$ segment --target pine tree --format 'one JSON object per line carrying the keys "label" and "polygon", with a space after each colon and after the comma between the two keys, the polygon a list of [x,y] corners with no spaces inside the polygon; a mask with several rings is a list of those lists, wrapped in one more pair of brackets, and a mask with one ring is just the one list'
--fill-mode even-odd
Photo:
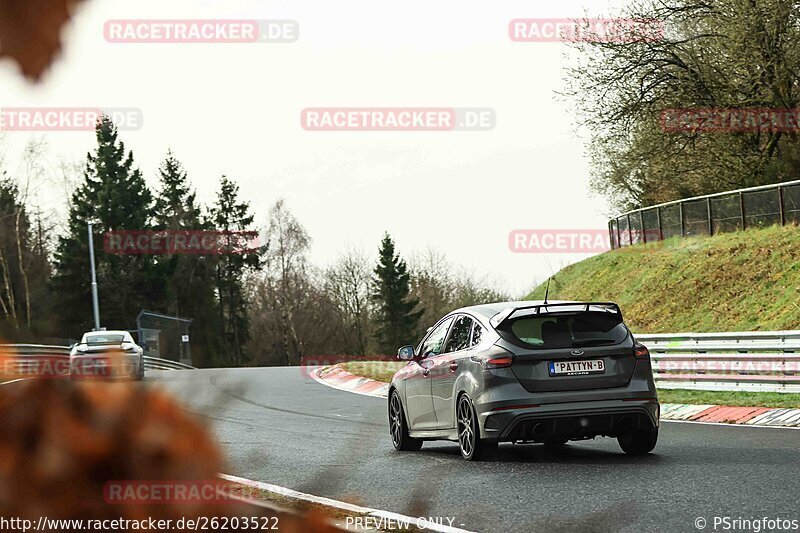
{"label": "pine tree", "polygon": [[[244,290],[244,279],[247,273],[261,267],[261,249],[250,253],[234,253],[217,256],[216,285],[219,302],[219,319],[228,349],[227,360],[219,361],[220,365],[240,366],[246,361],[242,348],[249,338],[248,304]],[[254,215],[250,213],[249,202],[239,202],[239,187],[223,174],[216,202],[211,211],[211,221],[215,230],[223,232],[240,232],[253,231]]]}
{"label": "pine tree", "polygon": [[379,252],[379,260],[375,270],[373,299],[377,305],[377,311],[376,315],[378,344],[381,353],[390,354],[397,350],[400,346],[412,342],[415,330],[422,311],[415,311],[419,301],[410,297],[410,277],[406,264],[395,252],[395,244],[387,232],[383,238]]}
{"label": "pine tree", "polygon": [[132,152],[126,153],[124,145],[118,138],[117,129],[108,117],[102,117],[96,128],[97,149],[88,155],[83,182],[73,194],[68,221],[68,233],[59,239],[56,255],[56,273],[53,280],[54,292],[65,335],[76,337],[93,326],[91,300],[87,223],[93,222],[101,318],[101,326],[118,329],[132,329],[137,315],[141,308],[158,308],[161,295],[164,291],[164,280],[159,278],[153,257],[149,255],[116,255],[103,252],[102,233],[114,230],[148,230],[153,201],[152,196],[140,172],[135,166]]}
{"label": "pine tree", "polygon": [[201,209],[196,204],[196,194],[191,188],[187,174],[182,165],[177,159],[170,149],[159,169],[159,179],[161,188],[155,202],[155,224],[158,229],[201,229]]}
{"label": "pine tree", "polygon": [[[218,319],[218,304],[214,290],[216,275],[216,260],[213,256],[189,254],[173,254],[157,257],[158,265],[167,281],[165,300],[167,314],[192,319],[191,332],[193,365],[202,367],[210,366],[224,349],[222,331]],[[169,230],[207,230],[211,227],[209,221],[204,219],[201,207],[196,203],[196,194],[192,189],[186,171],[172,152],[168,152],[159,169],[160,188],[155,203],[155,224],[158,229]]]}

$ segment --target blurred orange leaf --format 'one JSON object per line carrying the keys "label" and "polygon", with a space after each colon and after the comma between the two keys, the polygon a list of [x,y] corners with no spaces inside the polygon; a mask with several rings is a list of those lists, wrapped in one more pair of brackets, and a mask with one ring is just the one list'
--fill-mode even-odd
{"label": "blurred orange leaf", "polygon": [[36,82],[52,63],[61,48],[61,29],[71,16],[74,6],[83,0],[0,0],[0,57],[8,56],[18,63],[24,76]]}

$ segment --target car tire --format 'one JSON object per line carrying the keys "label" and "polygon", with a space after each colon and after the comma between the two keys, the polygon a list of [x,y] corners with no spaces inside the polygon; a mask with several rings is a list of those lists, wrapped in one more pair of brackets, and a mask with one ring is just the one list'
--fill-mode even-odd
{"label": "car tire", "polygon": [[410,437],[402,404],[399,393],[395,389],[391,394],[389,402],[389,423],[393,446],[398,451],[418,451],[422,446],[422,440],[417,439]]}
{"label": "car tire", "polygon": [[650,430],[636,430],[618,437],[618,442],[621,448],[626,454],[633,455],[641,455],[649,453],[655,448],[658,437],[658,427]]}
{"label": "car tire", "polygon": [[459,398],[456,411],[457,417],[457,425],[459,449],[463,458],[468,461],[474,461],[484,459],[493,454],[497,449],[497,442],[493,441],[488,441],[480,438],[480,429],[476,413],[473,405],[467,394],[462,394]]}

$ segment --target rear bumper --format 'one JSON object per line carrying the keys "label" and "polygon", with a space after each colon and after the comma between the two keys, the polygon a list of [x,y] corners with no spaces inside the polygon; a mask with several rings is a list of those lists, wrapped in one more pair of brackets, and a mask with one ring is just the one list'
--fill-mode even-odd
{"label": "rear bumper", "polygon": [[143,363],[139,355],[115,354],[111,356],[72,356],[70,359],[70,376],[79,379],[103,379],[126,378],[136,377],[140,375],[143,369]]}
{"label": "rear bumper", "polygon": [[611,400],[542,405],[537,407],[484,412],[480,417],[482,438],[500,441],[539,441],[588,438],[596,436],[617,436],[635,429],[651,429],[659,427],[660,407],[656,399],[635,401]]}

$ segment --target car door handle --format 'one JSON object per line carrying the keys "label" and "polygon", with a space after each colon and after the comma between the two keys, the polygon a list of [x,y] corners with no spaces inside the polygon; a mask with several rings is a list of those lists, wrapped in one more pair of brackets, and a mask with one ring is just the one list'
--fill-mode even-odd
{"label": "car door handle", "polygon": [[451,371],[452,372],[456,372],[456,371],[458,367],[458,363],[455,361],[454,361],[450,363],[449,367]]}

